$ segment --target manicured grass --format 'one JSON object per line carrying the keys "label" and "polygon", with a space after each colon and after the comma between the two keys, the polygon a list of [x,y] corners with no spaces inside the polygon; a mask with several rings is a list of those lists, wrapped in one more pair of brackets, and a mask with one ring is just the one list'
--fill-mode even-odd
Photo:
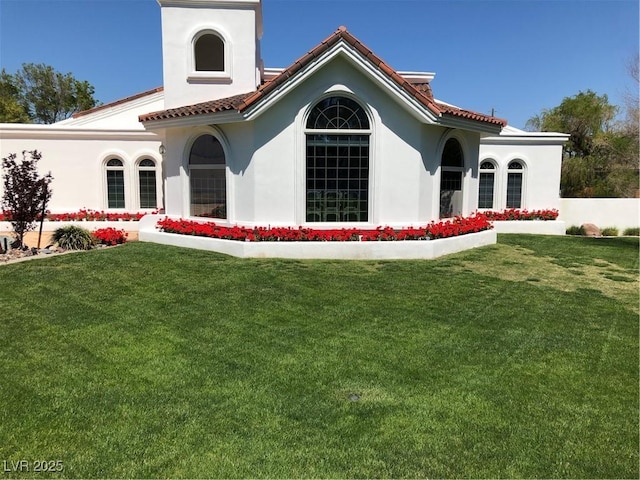
{"label": "manicured grass", "polygon": [[1,475],[13,477],[315,477],[453,477],[638,478],[638,461],[638,238],[598,239],[503,235],[498,244],[432,261],[318,261],[242,260],[211,253],[140,243],[0,267],[0,339],[0,458],[9,469],[18,460],[62,460],[62,474],[6,471]]}

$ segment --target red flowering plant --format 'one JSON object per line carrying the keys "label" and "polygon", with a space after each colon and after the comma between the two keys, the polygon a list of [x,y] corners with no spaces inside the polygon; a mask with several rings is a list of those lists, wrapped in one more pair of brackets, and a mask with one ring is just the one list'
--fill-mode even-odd
{"label": "red flowering plant", "polygon": [[[45,213],[45,220],[54,222],[69,221],[138,221],[147,213],[135,212],[137,213],[121,212],[116,213],[100,211],[89,209],[81,209],[76,212],[58,213],[51,213],[48,209]],[[0,221],[11,221],[10,212],[4,211],[0,213]],[[150,213],[155,214],[161,213],[160,209]]]}
{"label": "red flowering plant", "polygon": [[346,228],[338,229],[316,229],[301,227],[296,228],[288,227],[258,227],[224,226],[211,222],[202,222],[182,219],[178,220],[167,218],[158,221],[157,226],[162,232],[241,241],[385,241],[426,240],[452,237],[491,229],[492,225],[484,215],[479,214],[468,217],[456,217],[447,221],[433,222],[423,227],[416,228],[410,227],[395,229],[387,226],[374,229]]}
{"label": "red flowering plant", "polygon": [[124,244],[127,240],[128,233],[123,230],[118,230],[114,228],[109,227],[95,230],[92,234],[96,241],[100,244],[112,246],[122,244]]}
{"label": "red flowering plant", "polygon": [[478,214],[486,216],[488,220],[493,221],[528,220],[556,220],[560,212],[556,209],[532,210],[507,209],[501,212],[491,211],[483,211]]}

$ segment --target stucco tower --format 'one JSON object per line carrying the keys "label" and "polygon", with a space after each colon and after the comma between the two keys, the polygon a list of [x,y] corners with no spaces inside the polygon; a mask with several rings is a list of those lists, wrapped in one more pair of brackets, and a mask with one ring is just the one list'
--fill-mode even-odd
{"label": "stucco tower", "polygon": [[261,76],[260,40],[262,35],[262,13],[260,0],[157,0],[161,7],[165,108],[172,108],[231,96],[252,91],[259,85]]}

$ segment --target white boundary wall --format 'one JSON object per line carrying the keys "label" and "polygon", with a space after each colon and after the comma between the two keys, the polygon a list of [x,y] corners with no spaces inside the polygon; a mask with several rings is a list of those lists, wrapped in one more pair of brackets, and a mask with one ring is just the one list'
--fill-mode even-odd
{"label": "white boundary wall", "polygon": [[560,212],[558,220],[564,221],[567,226],[579,226],[585,223],[590,223],[594,224],[600,228],[613,227],[617,227],[622,235],[623,229],[630,228],[635,228],[640,226],[640,198],[562,198],[561,203]]}
{"label": "white boundary wall", "polygon": [[566,235],[566,223],[562,221],[528,220],[510,220],[508,221],[492,221],[494,228],[497,233],[539,234],[546,235]]}

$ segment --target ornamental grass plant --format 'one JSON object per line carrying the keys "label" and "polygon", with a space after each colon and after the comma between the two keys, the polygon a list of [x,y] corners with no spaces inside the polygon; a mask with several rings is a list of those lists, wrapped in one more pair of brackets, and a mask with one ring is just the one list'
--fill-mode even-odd
{"label": "ornamental grass plant", "polygon": [[83,228],[72,225],[68,225],[55,230],[50,240],[61,248],[67,250],[90,250],[95,244],[95,239],[91,232]]}

